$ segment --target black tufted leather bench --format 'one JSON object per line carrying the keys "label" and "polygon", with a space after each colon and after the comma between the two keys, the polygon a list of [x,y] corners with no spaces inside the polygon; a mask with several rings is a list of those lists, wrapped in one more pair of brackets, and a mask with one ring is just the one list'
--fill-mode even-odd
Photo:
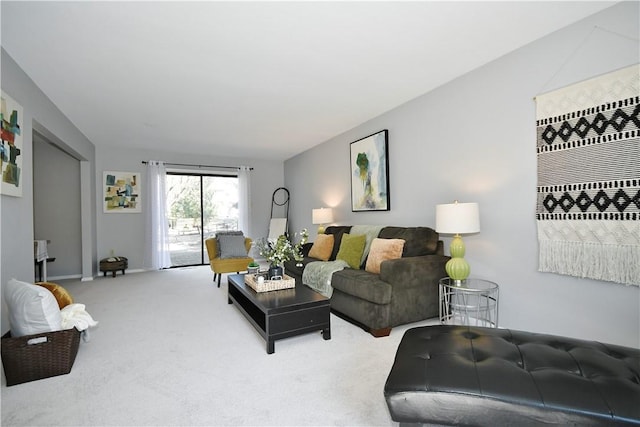
{"label": "black tufted leather bench", "polygon": [[504,329],[444,325],[415,328],[407,331],[400,342],[394,363],[385,385],[384,394],[392,419],[403,425],[422,424],[491,426],[510,425],[640,425],[640,350],[631,348],[590,341]]}

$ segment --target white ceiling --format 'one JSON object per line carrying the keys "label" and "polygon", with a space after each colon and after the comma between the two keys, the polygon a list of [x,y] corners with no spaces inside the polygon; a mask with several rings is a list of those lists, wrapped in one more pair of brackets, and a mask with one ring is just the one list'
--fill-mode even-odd
{"label": "white ceiling", "polygon": [[235,157],[254,157],[284,160],[356,126],[526,44],[612,5],[616,2],[428,1],[396,2],[209,2],[110,2],[15,2],[1,1],[1,40],[2,46],[66,116],[97,146],[113,145]]}

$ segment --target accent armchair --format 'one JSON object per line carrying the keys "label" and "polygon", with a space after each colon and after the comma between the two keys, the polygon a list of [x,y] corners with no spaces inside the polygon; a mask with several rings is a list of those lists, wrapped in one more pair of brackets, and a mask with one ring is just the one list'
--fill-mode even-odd
{"label": "accent armchair", "polygon": [[217,286],[220,287],[221,275],[225,273],[238,273],[242,271],[247,271],[248,264],[254,261],[254,259],[248,256],[252,243],[252,238],[244,237],[245,256],[224,257],[224,254],[221,255],[217,238],[210,238],[205,240],[207,251],[209,257],[210,267],[214,274],[213,280],[217,282]]}

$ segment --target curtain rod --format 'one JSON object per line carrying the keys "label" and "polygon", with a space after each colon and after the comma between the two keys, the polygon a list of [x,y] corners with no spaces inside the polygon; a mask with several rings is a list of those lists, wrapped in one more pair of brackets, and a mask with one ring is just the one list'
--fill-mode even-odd
{"label": "curtain rod", "polygon": [[[190,164],[178,163],[174,163],[164,162],[165,165],[174,166],[184,166],[188,167],[207,168],[228,169],[236,169],[236,170],[240,169],[240,167],[234,166],[226,166],[206,165]],[[142,161],[142,164],[148,164],[148,162],[146,161]],[[249,170],[253,170],[255,168],[251,167],[250,166]]]}

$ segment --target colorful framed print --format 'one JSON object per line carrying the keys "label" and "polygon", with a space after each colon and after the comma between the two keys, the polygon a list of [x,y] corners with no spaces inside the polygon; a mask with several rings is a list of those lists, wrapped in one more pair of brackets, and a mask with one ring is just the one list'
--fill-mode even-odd
{"label": "colorful framed print", "polygon": [[1,178],[1,186],[0,193],[6,195],[17,197],[22,197],[22,185],[21,181],[23,144],[21,132],[21,127],[23,120],[23,111],[21,106],[14,100],[2,91],[0,102],[1,139],[0,152]]}
{"label": "colorful framed print", "polygon": [[105,171],[103,174],[103,203],[104,213],[141,213],[140,185],[140,173],[130,172],[123,172]]}

